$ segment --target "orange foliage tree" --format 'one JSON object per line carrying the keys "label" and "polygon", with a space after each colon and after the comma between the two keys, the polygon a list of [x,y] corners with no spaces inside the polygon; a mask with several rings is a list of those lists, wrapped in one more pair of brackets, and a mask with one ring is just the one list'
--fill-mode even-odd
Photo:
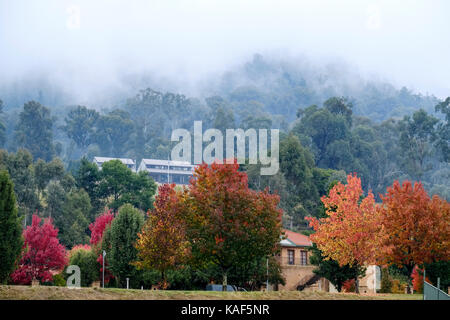
{"label": "orange foliage tree", "polygon": [[[360,179],[355,175],[347,175],[347,184],[338,183],[330,191],[328,196],[323,196],[321,200],[325,206],[327,217],[319,219],[312,217],[307,218],[315,231],[310,237],[316,244],[326,258],[337,261],[341,266],[348,265],[352,266],[355,265],[363,266],[367,263],[375,261],[379,247],[379,217],[374,197],[371,191],[364,199]],[[356,290],[358,290],[358,283],[356,280]]]}
{"label": "orange foliage tree", "polygon": [[239,267],[251,261],[259,261],[277,252],[281,234],[281,219],[282,211],[278,209],[279,197],[265,190],[259,192],[249,189],[247,174],[238,170],[239,166],[235,160],[235,164],[220,164],[214,163],[209,166],[204,164],[197,167],[186,195],[188,225],[188,237],[191,243],[193,262],[200,264],[211,263],[221,270],[224,288],[227,283],[227,272],[233,267]]}
{"label": "orange foliage tree", "polygon": [[378,259],[380,264],[394,264],[407,267],[410,275],[414,266],[437,261],[448,261],[450,257],[450,204],[437,196],[429,197],[421,183],[415,183],[413,187],[410,181],[405,181],[402,185],[396,180],[392,187],[388,187],[386,195],[381,195],[383,204],[379,209],[380,214],[382,246]]}
{"label": "orange foliage tree", "polygon": [[138,250],[138,260],[134,264],[140,269],[154,269],[160,271],[162,280],[161,287],[165,290],[168,285],[166,279],[166,271],[182,264],[188,256],[189,252],[189,243],[186,238],[186,229],[185,222],[182,217],[183,211],[183,200],[174,188],[175,184],[163,184],[158,189],[158,194],[155,199],[154,205],[154,209],[149,213],[149,217],[146,222],[141,233],[138,234],[138,238],[135,246]]}

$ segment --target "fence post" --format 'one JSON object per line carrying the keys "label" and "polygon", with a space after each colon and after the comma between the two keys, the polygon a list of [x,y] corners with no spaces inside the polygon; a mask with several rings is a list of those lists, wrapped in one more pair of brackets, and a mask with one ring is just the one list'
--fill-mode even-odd
{"label": "fence post", "polygon": [[424,267],[423,280],[423,300],[425,300],[425,285],[426,271]]}

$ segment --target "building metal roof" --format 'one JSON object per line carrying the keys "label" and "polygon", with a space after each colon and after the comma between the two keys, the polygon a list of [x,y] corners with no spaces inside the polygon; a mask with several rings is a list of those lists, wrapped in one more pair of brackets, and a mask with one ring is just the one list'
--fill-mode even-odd
{"label": "building metal roof", "polygon": [[312,246],[312,243],[308,236],[298,233],[286,229],[284,230],[283,230],[285,235],[283,239],[279,243],[283,246],[296,246],[307,247]]}
{"label": "building metal roof", "polygon": [[[186,171],[170,169],[170,175],[175,175],[179,174],[184,175],[192,175],[193,173],[193,171]],[[167,174],[169,170],[165,169],[147,168],[146,169],[147,171],[153,173],[158,173]]]}
{"label": "building metal roof", "polygon": [[130,165],[135,165],[135,161],[131,159],[127,158],[120,158],[102,157],[94,157],[94,162],[101,163],[103,163],[112,160],[120,160],[123,164]]}
{"label": "building metal roof", "polygon": [[142,162],[146,165],[166,165],[169,163],[170,166],[183,166],[196,167],[188,162],[182,161],[167,160],[153,159],[142,159]]}

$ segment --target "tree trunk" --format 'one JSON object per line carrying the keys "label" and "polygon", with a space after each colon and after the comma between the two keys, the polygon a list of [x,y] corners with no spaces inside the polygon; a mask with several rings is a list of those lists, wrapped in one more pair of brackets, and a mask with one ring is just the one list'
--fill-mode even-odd
{"label": "tree trunk", "polygon": [[166,275],[164,271],[162,271],[161,274],[161,283],[160,285],[163,290],[166,290],[168,286],[166,279]]}
{"label": "tree trunk", "polygon": [[225,272],[224,271],[223,276],[222,291],[227,291],[227,272]]}
{"label": "tree trunk", "polygon": [[360,293],[359,290],[359,280],[357,275],[355,278],[355,293],[359,294]]}

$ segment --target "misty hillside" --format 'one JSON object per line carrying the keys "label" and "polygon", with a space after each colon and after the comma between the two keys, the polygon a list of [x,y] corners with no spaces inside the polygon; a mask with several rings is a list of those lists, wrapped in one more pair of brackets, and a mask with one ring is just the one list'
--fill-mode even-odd
{"label": "misty hillside", "polygon": [[151,73],[120,75],[115,83],[86,99],[81,99],[75,94],[89,88],[79,88],[79,83],[74,83],[72,87],[63,86],[49,74],[30,74],[27,78],[0,85],[0,95],[7,110],[19,108],[27,101],[35,100],[49,107],[59,109],[65,106],[81,103],[98,110],[102,108],[110,108],[123,105],[127,99],[135,95],[140,89],[150,88],[160,91],[170,91],[189,96],[190,91],[202,98],[217,95],[224,97],[239,109],[244,109],[247,104],[258,104],[259,109],[271,115],[277,115],[288,122],[295,120],[297,108],[321,103],[332,96],[345,96],[352,102],[354,114],[364,116],[377,123],[392,117],[400,118],[420,108],[433,113],[438,100],[435,96],[413,91],[405,87],[398,88],[388,82],[365,78],[342,63],[329,63],[322,65],[312,64],[307,59],[293,58],[288,59],[266,58],[256,53],[253,58],[223,73],[200,80],[195,84],[188,87],[176,79],[157,77]]}
{"label": "misty hillside", "polygon": [[[0,98],[3,102],[2,137],[3,147],[12,153],[22,148],[30,150],[34,160],[41,159],[49,161],[57,157],[62,159],[68,171],[76,176],[82,156],[90,160],[95,156],[126,157],[139,161],[144,158],[167,159],[173,146],[170,137],[172,130],[179,128],[192,130],[194,121],[203,120],[203,129],[216,128],[224,132],[228,128],[277,128],[281,129],[280,144],[280,170],[275,176],[261,177],[257,166],[242,166],[248,173],[250,186],[255,189],[269,187],[281,196],[281,206],[294,226],[304,226],[304,217],[310,215],[319,216],[321,211],[320,197],[328,192],[329,186],[336,181],[344,181],[347,173],[358,173],[365,191],[372,190],[377,198],[396,180],[422,181],[429,192],[450,200],[450,180],[448,122],[449,99],[442,101],[434,97],[376,80],[368,80],[341,63],[318,66],[301,59],[266,58],[257,54],[247,62],[231,67],[229,71],[202,79],[184,89],[179,81],[143,74],[120,76],[120,81],[97,90],[73,86],[72,90],[48,77],[33,75],[21,81],[11,82],[0,87]],[[91,95],[77,96],[78,92],[90,92]]]}

